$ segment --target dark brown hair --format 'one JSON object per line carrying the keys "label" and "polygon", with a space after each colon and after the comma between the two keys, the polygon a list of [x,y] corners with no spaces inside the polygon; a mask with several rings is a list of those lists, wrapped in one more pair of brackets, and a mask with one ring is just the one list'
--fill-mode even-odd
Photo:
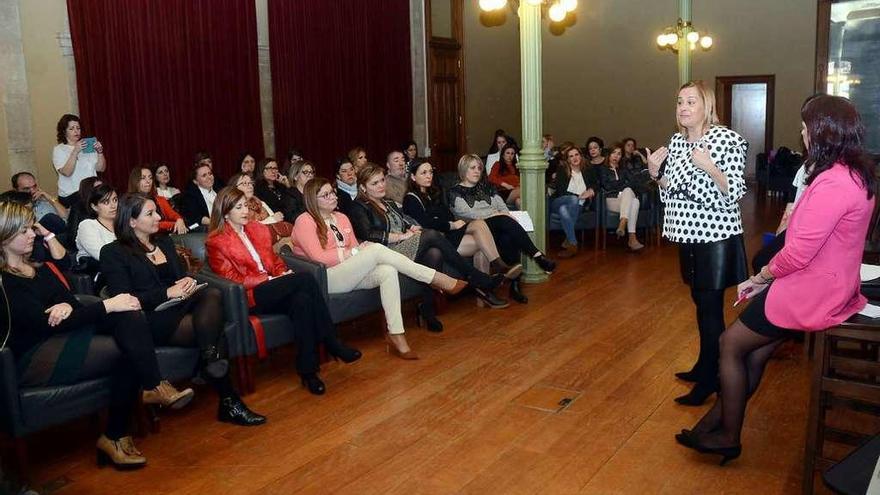
{"label": "dark brown hair", "polygon": [[57,142],[61,144],[67,144],[66,133],[67,127],[72,120],[81,124],[79,117],[75,115],[71,114],[64,114],[60,119],[56,126],[57,136]]}
{"label": "dark brown hair", "polygon": [[230,184],[219,191],[213,204],[208,232],[210,237],[219,233],[225,228],[225,215],[230,212],[238,201],[245,197],[245,193],[238,189],[236,185]]}

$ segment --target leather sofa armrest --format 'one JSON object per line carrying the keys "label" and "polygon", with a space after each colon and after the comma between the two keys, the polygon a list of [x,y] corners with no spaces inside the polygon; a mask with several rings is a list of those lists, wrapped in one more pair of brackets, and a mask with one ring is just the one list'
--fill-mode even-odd
{"label": "leather sofa armrest", "polygon": [[14,436],[23,429],[23,424],[19,396],[17,372],[13,355],[11,349],[7,348],[0,350],[0,426],[8,433]]}

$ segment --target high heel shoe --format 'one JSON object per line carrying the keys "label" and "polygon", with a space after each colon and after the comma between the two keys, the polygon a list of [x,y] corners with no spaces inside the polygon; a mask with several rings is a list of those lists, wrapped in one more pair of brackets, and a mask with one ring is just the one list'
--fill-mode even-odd
{"label": "high heel shoe", "polygon": [[154,404],[170,408],[175,410],[183,408],[190,403],[194,395],[193,389],[189,388],[179,391],[168,382],[163,380],[157,387],[151,390],[145,390],[142,394],[142,402],[145,404]]}
{"label": "high heel shoe", "polygon": [[426,310],[424,305],[420,303],[417,306],[417,325],[421,328],[424,322],[427,329],[432,332],[438,333],[443,331],[443,325],[441,321],[437,319],[435,314],[431,310],[430,312]]}
{"label": "high heel shoe", "polygon": [[714,454],[723,456],[719,464],[722,467],[728,462],[737,458],[740,457],[742,450],[741,444],[725,447],[709,447],[700,443],[699,439],[691,435],[689,440],[692,444],[691,448],[703,454]]}
{"label": "high heel shoe", "polygon": [[323,395],[326,390],[325,385],[320,379],[316,373],[309,373],[305,374],[301,374],[301,381],[302,385],[308,389],[311,394],[316,395]]}
{"label": "high heel shoe", "polygon": [[492,291],[485,291],[481,289],[474,289],[478,297],[477,301],[478,307],[486,307],[494,309],[502,309],[509,306],[509,302],[496,296]]}
{"label": "high heel shoe", "polygon": [[418,354],[411,349],[404,352],[399,350],[395,343],[391,340],[390,336],[387,332],[385,335],[386,345],[386,351],[390,354],[405,360],[418,360],[419,358]]}
{"label": "high heel shoe", "polygon": [[536,263],[542,270],[548,274],[551,274],[555,270],[557,265],[555,261],[548,258],[542,254],[533,258]]}
{"label": "high heel shoe", "polygon": [[698,376],[695,370],[684,372],[679,372],[675,373],[675,377],[681,380],[694,383],[698,382]]}
{"label": "high heel shoe", "polygon": [[687,406],[698,406],[703,404],[710,396],[718,391],[718,385],[711,386],[697,383],[688,394],[675,398],[675,402]]}
{"label": "high heel shoe", "polygon": [[496,274],[492,275],[484,273],[478,270],[474,270],[468,277],[468,281],[469,285],[477,289],[489,290],[493,290],[502,284],[507,279],[501,274]]}
{"label": "high heel shoe", "polygon": [[461,292],[465,288],[467,287],[468,283],[462,280],[453,278],[437,270],[430,284],[431,287],[447,294],[451,295],[455,295]]}
{"label": "high heel shoe", "polygon": [[362,357],[362,353],[357,349],[349,347],[344,344],[334,337],[331,337],[325,340],[325,346],[329,355],[336,359],[342,360],[344,363],[349,364],[358,360]]}
{"label": "high heel shoe", "polygon": [[511,266],[507,265],[500,257],[490,262],[490,273],[495,274],[503,274],[506,279],[511,280],[518,278],[521,274],[523,269],[522,264],[518,263]]}
{"label": "high heel shoe", "polygon": [[510,298],[519,303],[524,304],[528,303],[528,299],[526,295],[522,293],[521,288],[521,282],[520,277],[516,279],[511,281],[510,285],[509,294]]}
{"label": "high heel shoe", "polygon": [[130,441],[130,437],[126,437],[129,441],[124,443],[122,438],[115,441],[110,439],[104,435],[101,435],[96,444],[96,461],[98,465],[102,467],[111,463],[117,470],[125,470],[143,468],[146,464],[146,459],[134,448],[134,444]]}

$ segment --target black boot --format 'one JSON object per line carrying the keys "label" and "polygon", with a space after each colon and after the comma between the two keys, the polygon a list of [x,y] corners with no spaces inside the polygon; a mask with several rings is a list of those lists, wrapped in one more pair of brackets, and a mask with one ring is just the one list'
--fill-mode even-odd
{"label": "black boot", "polygon": [[542,270],[549,274],[553,272],[556,268],[556,262],[546,257],[546,256],[542,254],[533,258],[534,260]]}
{"label": "black boot", "polygon": [[490,262],[490,273],[495,274],[502,274],[506,279],[511,280],[517,279],[522,274],[522,265],[518,263],[512,266],[507,265],[500,257]]}
{"label": "black boot", "polygon": [[492,291],[488,291],[481,289],[474,289],[479,299],[478,302],[482,306],[486,306],[493,309],[502,309],[508,307],[509,303],[505,300],[498,297]]}
{"label": "black boot", "polygon": [[489,290],[493,290],[502,284],[505,280],[504,275],[500,274],[490,275],[474,269],[468,277],[468,281],[471,286],[478,289]]}
{"label": "black boot", "polygon": [[356,361],[362,357],[362,353],[358,350],[347,346],[341,342],[335,337],[330,337],[325,340],[325,346],[328,352],[332,357],[337,358],[348,364]]}
{"label": "black boot", "polygon": [[229,367],[229,363],[222,351],[218,346],[211,346],[201,351],[202,363],[202,371],[205,376],[212,378],[221,378],[227,375]]}
{"label": "black boot", "polygon": [[326,390],[324,383],[320,379],[316,373],[306,373],[301,375],[301,381],[304,387],[308,389],[311,394],[316,395],[323,395]]}
{"label": "black boot", "polygon": [[417,323],[420,328],[425,323],[428,331],[438,333],[443,331],[443,324],[437,318],[433,307],[422,303],[417,305]]}
{"label": "black boot", "polygon": [[528,303],[528,298],[522,293],[521,288],[521,278],[518,278],[511,281],[509,294],[511,299],[519,303],[524,304]]}
{"label": "black boot", "polygon": [[250,410],[239,397],[235,396],[221,398],[218,409],[218,420],[224,422],[230,423],[242,426],[255,426],[260,425],[266,422],[266,418]]}

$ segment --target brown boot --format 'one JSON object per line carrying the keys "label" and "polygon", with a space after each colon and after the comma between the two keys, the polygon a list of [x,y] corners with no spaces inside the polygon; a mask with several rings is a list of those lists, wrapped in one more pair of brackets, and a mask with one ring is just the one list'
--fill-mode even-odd
{"label": "brown boot", "polygon": [[523,267],[520,263],[511,266],[507,265],[500,257],[490,262],[490,274],[504,274],[505,278],[509,280],[513,280],[517,278],[521,275]]}
{"label": "brown boot", "polygon": [[189,388],[179,391],[167,381],[161,381],[157,387],[151,390],[144,390],[142,400],[144,404],[156,404],[173,409],[179,409],[189,404],[194,395],[193,389]]}
{"label": "brown boot", "polygon": [[142,455],[126,452],[126,444],[130,450],[137,451],[130,437],[124,437],[128,439],[124,445],[123,439],[115,441],[111,440],[103,434],[96,443],[97,455],[97,462],[99,466],[103,466],[112,463],[115,468],[120,470],[141,468],[146,465],[146,459]]}
{"label": "brown boot", "polygon": [[571,258],[575,256],[578,252],[578,246],[566,243],[565,243],[562,251],[558,252],[557,256],[560,258]]}

